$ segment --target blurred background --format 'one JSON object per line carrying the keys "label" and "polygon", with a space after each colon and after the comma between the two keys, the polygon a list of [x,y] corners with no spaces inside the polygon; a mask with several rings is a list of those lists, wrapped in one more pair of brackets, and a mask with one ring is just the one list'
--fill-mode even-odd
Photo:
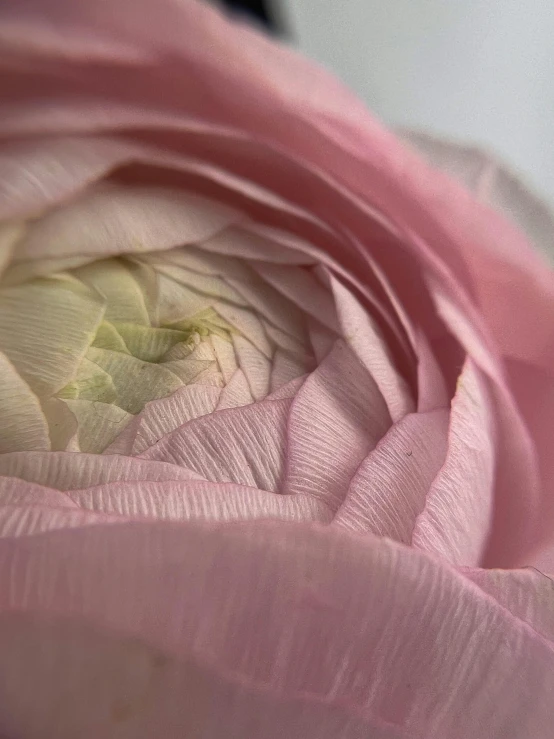
{"label": "blurred background", "polygon": [[554,0],[363,0],[226,0],[226,4],[244,12],[334,72],[363,98],[374,112],[389,125],[422,129],[461,143],[476,144],[499,155],[538,194],[554,204]]}

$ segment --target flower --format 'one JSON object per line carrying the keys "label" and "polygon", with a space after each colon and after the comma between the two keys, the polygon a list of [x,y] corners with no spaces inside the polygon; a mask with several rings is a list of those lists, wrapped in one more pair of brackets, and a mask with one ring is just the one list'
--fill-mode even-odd
{"label": "flower", "polygon": [[336,82],[297,56],[192,0],[89,2],[82,0],[31,0],[1,9],[2,63],[7,92],[1,105],[0,380],[0,730],[7,735],[73,737],[127,736],[385,738],[549,737],[552,723],[554,589],[550,578],[554,521],[551,457],[554,277],[515,226],[405,148]]}

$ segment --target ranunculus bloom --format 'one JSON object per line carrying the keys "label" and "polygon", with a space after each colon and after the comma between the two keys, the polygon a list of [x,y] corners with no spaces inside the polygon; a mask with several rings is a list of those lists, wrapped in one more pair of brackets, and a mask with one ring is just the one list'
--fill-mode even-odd
{"label": "ranunculus bloom", "polygon": [[[554,412],[554,277],[515,226],[405,148],[335,81],[297,56],[191,0],[20,0],[1,7],[0,200],[0,734],[13,737],[255,739],[549,739],[554,725],[554,585],[545,573],[554,570],[554,469],[550,451]],[[463,176],[493,203],[510,200],[485,169],[476,182],[470,159]]]}

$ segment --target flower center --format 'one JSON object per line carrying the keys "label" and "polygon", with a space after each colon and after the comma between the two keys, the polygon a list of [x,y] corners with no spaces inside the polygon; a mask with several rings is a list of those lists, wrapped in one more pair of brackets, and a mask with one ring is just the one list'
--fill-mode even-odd
{"label": "flower center", "polygon": [[99,260],[13,286],[0,288],[0,347],[38,398],[48,423],[53,449],[103,452],[148,402],[165,398],[190,385],[210,386],[224,394],[230,385],[242,387],[240,394],[229,392],[225,407],[261,400],[277,388],[313,369],[314,357],[308,338],[306,314],[259,276],[247,261],[204,253],[193,246],[168,251]]}

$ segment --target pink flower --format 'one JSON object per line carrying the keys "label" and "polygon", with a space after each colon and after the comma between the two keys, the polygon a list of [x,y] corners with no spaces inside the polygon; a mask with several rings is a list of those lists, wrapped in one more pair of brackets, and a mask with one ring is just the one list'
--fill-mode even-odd
{"label": "pink flower", "polygon": [[[20,0],[1,9],[0,214],[0,734],[21,737],[140,737],[356,739],[549,739],[554,723],[554,584],[544,572],[554,571],[554,469],[549,450],[554,412],[554,276],[513,225],[381,129],[358,101],[321,70],[194,0]],[[507,182],[479,163],[478,196],[499,205]]]}

